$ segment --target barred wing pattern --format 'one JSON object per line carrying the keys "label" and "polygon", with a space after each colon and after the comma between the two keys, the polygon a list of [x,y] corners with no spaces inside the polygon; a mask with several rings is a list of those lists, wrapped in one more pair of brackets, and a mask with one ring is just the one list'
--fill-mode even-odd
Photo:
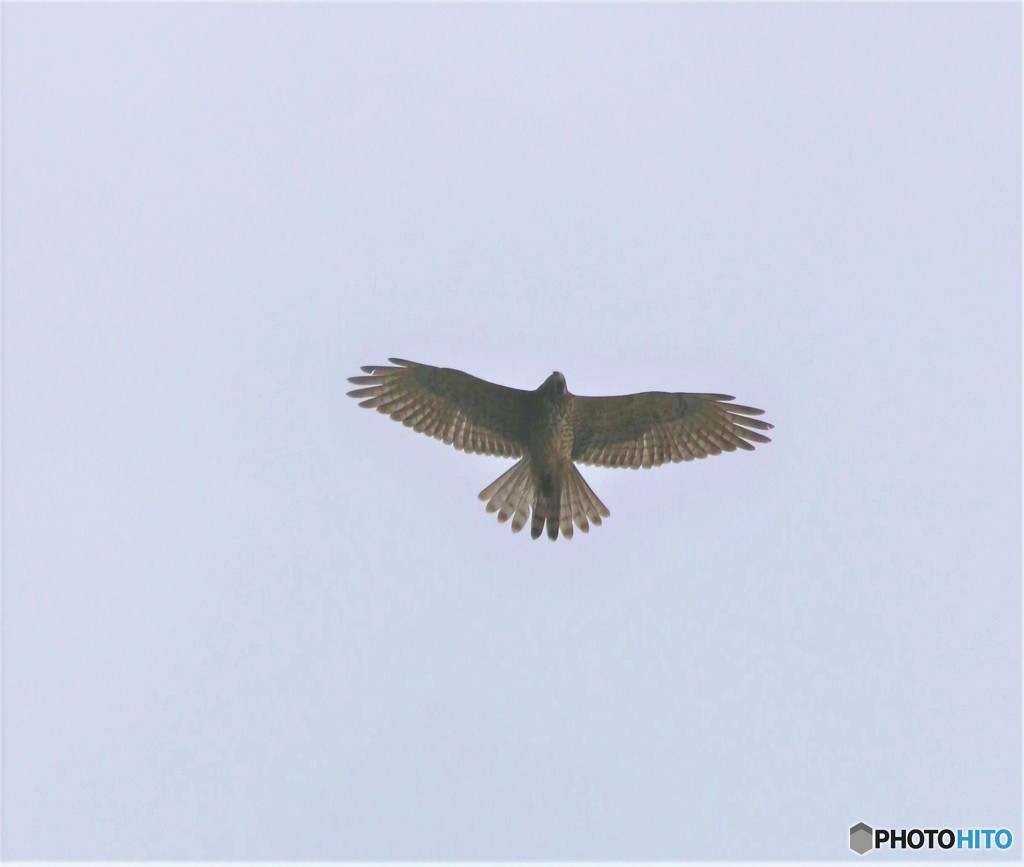
{"label": "barred wing pattern", "polygon": [[365,366],[361,368],[367,375],[352,377],[348,381],[362,387],[349,392],[349,396],[361,398],[359,406],[375,409],[414,430],[429,435],[466,452],[507,457],[523,456],[530,415],[530,392],[494,384],[454,369],[439,368],[391,357],[392,366]]}
{"label": "barred wing pattern", "polygon": [[763,410],[727,403],[735,398],[729,395],[649,392],[630,395],[603,397],[576,396],[575,400],[573,462],[609,467],[647,468],[669,462],[687,461],[738,449],[754,450],[751,442],[766,443],[771,439],[756,431],[769,430],[774,426],[749,416],[761,415]]}

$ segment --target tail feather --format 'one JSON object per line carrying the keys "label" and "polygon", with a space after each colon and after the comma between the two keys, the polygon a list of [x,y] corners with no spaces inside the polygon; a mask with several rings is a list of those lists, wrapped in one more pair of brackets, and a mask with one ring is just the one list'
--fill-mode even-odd
{"label": "tail feather", "polygon": [[573,517],[576,511],[573,502],[573,493],[574,489],[571,484],[567,484],[562,487],[560,502],[559,528],[563,536],[567,539],[573,538]]}
{"label": "tail feather", "polygon": [[521,531],[532,514],[531,537],[538,538],[546,528],[548,538],[555,540],[560,533],[566,539],[573,538],[573,524],[586,534],[592,525],[598,526],[610,513],[594,493],[576,467],[570,464],[562,485],[550,494],[545,494],[538,490],[533,474],[529,457],[524,457],[479,493],[479,499],[487,501],[486,511],[497,514],[499,522],[505,522],[512,518],[512,532]]}
{"label": "tail feather", "polygon": [[[538,492],[535,497],[533,511],[531,530],[531,538],[538,539],[546,524],[548,538],[553,541],[557,540],[561,521],[560,517],[561,513],[560,494],[557,493],[553,496],[545,496]],[[571,535],[571,521],[569,525]]]}

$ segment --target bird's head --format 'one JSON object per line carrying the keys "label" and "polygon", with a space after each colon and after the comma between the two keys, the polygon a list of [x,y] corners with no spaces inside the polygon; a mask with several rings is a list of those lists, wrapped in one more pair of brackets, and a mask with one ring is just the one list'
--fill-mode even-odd
{"label": "bird's head", "polygon": [[542,387],[544,391],[556,396],[564,395],[567,391],[567,387],[565,378],[563,374],[556,371],[551,374],[545,381]]}

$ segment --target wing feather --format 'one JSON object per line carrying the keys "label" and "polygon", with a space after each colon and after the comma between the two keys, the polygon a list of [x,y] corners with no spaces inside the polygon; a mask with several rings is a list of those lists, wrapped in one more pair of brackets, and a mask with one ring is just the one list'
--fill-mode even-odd
{"label": "wing feather", "polygon": [[347,393],[360,401],[360,406],[374,409],[407,426],[467,452],[520,458],[524,453],[530,392],[494,384],[457,370],[434,367],[391,357],[392,366],[362,366],[365,375],[350,377],[348,381],[361,387]]}
{"label": "wing feather", "polygon": [[646,392],[638,394],[607,397],[576,397],[574,409],[574,441],[572,458],[575,462],[611,467],[627,466],[633,468],[657,466],[667,462],[687,461],[738,449],[753,450],[753,443],[768,443],[770,439],[758,431],[773,429],[771,424],[752,417],[763,414],[763,410],[731,403],[733,396],[718,394]]}

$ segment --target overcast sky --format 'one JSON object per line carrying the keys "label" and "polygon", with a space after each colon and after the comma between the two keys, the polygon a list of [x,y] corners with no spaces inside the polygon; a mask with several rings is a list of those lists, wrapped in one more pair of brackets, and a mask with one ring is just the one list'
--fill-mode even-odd
{"label": "overcast sky", "polygon": [[[945,5],[7,5],[3,9],[3,853],[7,858],[588,859],[848,858],[848,826],[1004,828],[1021,848],[1021,6]],[[559,369],[577,395],[655,390],[725,392],[766,411],[774,442],[756,450],[648,471],[583,469],[612,517],[569,543],[512,534],[475,497],[509,462],[463,454],[355,405],[345,378],[394,354],[528,389]]]}

